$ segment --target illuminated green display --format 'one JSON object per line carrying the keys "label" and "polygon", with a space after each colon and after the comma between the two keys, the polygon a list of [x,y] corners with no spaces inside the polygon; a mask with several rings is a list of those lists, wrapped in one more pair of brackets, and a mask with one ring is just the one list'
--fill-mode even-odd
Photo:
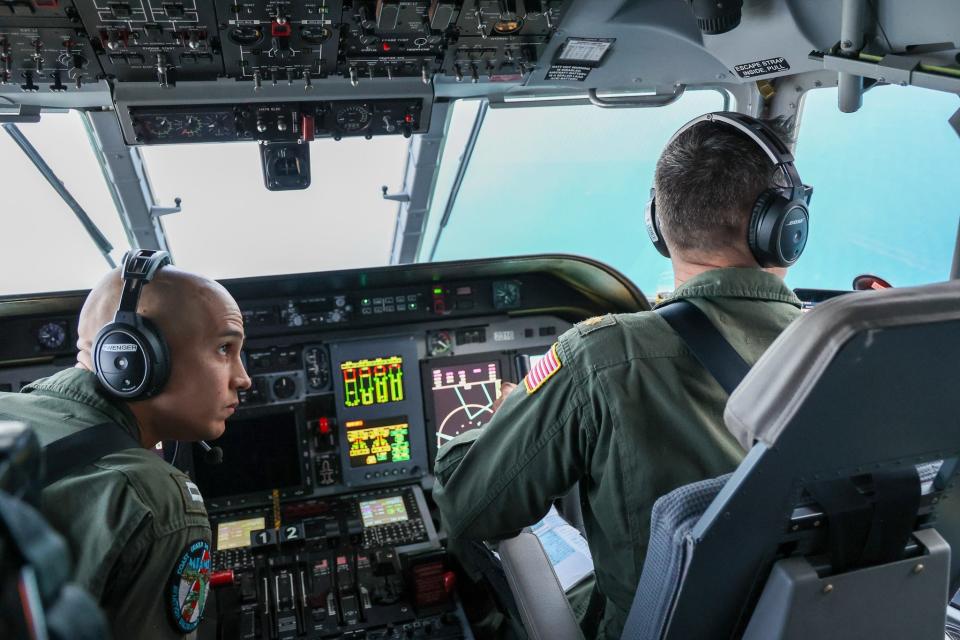
{"label": "illuminated green display", "polygon": [[410,460],[409,426],[405,417],[374,420],[354,420],[345,423],[347,440],[349,445],[349,458],[351,467],[360,467],[388,463],[405,462]]}
{"label": "illuminated green display", "polygon": [[343,378],[344,400],[346,407],[371,406],[404,400],[402,356],[394,356],[383,358],[367,359],[343,362],[340,366]]}

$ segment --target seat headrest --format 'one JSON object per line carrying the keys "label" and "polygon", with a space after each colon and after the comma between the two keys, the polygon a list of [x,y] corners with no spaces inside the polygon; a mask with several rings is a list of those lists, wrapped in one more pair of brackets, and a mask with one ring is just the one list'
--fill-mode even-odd
{"label": "seat headrest", "polygon": [[729,399],[724,414],[726,427],[746,451],[759,441],[771,447],[823,373],[843,346],[857,334],[899,327],[960,320],[960,280],[924,286],[849,293],[822,303],[790,325],[760,358]]}

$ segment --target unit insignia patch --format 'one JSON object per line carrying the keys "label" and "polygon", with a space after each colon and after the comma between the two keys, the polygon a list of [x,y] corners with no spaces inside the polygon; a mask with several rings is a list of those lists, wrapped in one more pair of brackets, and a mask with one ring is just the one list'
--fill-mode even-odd
{"label": "unit insignia patch", "polygon": [[172,624],[177,632],[184,634],[194,631],[199,625],[209,590],[209,584],[212,562],[211,552],[209,543],[203,540],[196,540],[188,544],[174,568],[169,581],[167,590],[168,606]]}

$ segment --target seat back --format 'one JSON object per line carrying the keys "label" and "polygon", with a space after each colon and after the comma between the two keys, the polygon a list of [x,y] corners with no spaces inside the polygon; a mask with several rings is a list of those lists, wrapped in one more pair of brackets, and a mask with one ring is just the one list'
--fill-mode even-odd
{"label": "seat back", "polygon": [[[960,541],[960,520],[954,499],[941,505],[960,458],[960,393],[960,281],[923,287],[854,294],[822,304],[793,324],[770,348],[730,398],[725,415],[727,427],[750,453],[697,519],[695,512],[710,493],[680,490],[662,498],[652,526],[650,549],[624,638],[732,638],[749,632],[756,637],[791,637],[790,622],[809,620],[815,609],[798,618],[772,619],[799,604],[786,596],[804,582],[832,593],[834,582],[811,582],[839,576],[869,578],[862,572],[906,560],[909,566],[942,567],[942,584],[932,569],[925,574],[937,593],[932,611],[940,610],[939,619],[914,620],[910,637],[919,638],[938,626],[942,639],[948,577],[952,591],[957,587],[957,558],[948,559],[933,534],[914,534],[934,527],[949,542]],[[830,621],[848,624],[842,631],[855,637],[856,619]],[[751,620],[756,612],[767,617],[762,632]],[[890,611],[897,611],[898,595],[890,593]],[[871,617],[850,609],[865,625]],[[921,463],[936,463],[921,469],[924,478],[914,468]],[[770,604],[778,587],[776,607]]]}

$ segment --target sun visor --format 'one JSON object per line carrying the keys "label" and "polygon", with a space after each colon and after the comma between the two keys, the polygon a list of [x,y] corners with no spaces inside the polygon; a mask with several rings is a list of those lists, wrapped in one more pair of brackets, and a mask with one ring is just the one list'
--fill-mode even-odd
{"label": "sun visor", "polygon": [[830,363],[845,344],[858,334],[903,326],[955,320],[960,320],[960,280],[924,286],[849,293],[822,303],[790,325],[761,357],[729,399],[724,416],[727,428],[745,450],[749,450],[758,441],[773,447],[779,435],[795,414]]}

